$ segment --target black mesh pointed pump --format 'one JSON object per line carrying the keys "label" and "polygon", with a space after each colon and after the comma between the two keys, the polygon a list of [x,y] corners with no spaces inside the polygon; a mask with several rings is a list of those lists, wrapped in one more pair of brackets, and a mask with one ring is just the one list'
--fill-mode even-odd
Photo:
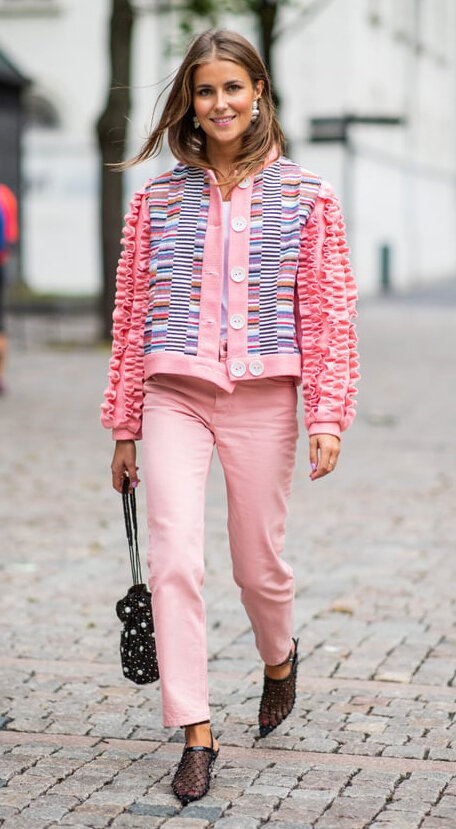
{"label": "black mesh pointed pump", "polygon": [[294,705],[296,697],[296,686],[298,659],[298,646],[299,638],[292,637],[295,644],[294,653],[291,648],[288,657],[281,664],[291,663],[290,673],[282,679],[275,679],[268,677],[264,671],[264,681],[258,716],[260,737],[265,737],[279,725],[290,713]]}
{"label": "black mesh pointed pump", "polygon": [[205,795],[209,789],[212,770],[220,749],[214,750],[212,730],[211,731],[211,746],[185,746],[171,784],[174,793],[184,805],[199,799]]}

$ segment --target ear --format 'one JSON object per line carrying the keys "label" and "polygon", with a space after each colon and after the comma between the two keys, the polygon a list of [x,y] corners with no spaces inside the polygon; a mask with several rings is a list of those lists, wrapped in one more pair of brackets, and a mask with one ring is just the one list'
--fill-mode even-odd
{"label": "ear", "polygon": [[264,88],[264,82],[262,79],[258,80],[255,86],[255,94],[258,98],[262,95]]}

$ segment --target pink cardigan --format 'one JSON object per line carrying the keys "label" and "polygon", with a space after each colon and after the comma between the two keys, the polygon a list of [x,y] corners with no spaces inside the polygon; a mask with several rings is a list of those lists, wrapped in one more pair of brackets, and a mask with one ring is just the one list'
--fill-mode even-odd
{"label": "pink cardigan", "polygon": [[[192,355],[163,347],[150,351],[145,347],[148,312],[154,300],[153,278],[156,262],[151,255],[153,232],[151,228],[150,182],[134,194],[123,232],[123,251],[118,264],[109,379],[101,414],[102,425],[111,428],[113,439],[141,439],[143,379],[157,372],[187,374],[209,380],[231,392],[241,380],[262,376],[293,375],[303,383],[305,422],[309,434],[328,433],[337,436],[351,424],[355,414],[356,382],[359,376],[355,326],[357,290],[350,265],[340,204],[331,185],[302,170],[303,180],[319,183],[307,219],[301,228],[294,283],[296,318],[295,350],[291,353],[249,354],[242,322],[247,315],[247,278],[231,288],[234,298],[227,314],[236,324],[229,332],[227,364],[218,362],[218,356],[223,238],[222,204],[214,173],[209,169],[210,197],[202,263],[202,278],[197,333],[197,353]],[[233,190],[231,217],[248,217],[230,231],[230,260],[242,266],[239,270],[249,273],[249,223],[253,182],[248,178]],[[151,182],[160,185],[160,177]]]}

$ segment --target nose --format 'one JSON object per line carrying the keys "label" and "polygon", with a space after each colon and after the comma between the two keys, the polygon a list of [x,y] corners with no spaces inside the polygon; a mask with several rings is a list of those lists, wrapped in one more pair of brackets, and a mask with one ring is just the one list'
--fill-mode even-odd
{"label": "nose", "polygon": [[224,89],[217,91],[216,96],[215,106],[214,108],[218,111],[222,111],[226,109],[226,105]]}

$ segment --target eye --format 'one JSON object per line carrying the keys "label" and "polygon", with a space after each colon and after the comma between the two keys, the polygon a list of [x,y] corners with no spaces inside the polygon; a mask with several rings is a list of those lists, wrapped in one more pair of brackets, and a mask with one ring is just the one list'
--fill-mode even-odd
{"label": "eye", "polygon": [[239,84],[233,83],[228,88],[232,90],[237,90],[241,89],[241,86]]}
{"label": "eye", "polygon": [[210,93],[210,89],[206,88],[205,90],[204,88],[199,90],[198,90],[197,94],[200,96],[206,96],[206,93]]}

